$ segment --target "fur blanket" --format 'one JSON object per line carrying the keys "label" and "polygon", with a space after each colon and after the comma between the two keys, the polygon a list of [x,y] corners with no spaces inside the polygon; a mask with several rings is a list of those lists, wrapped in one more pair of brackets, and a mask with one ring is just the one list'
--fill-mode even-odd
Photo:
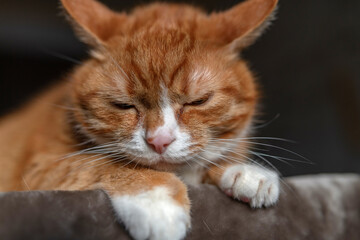
{"label": "fur blanket", "polygon": [[[267,209],[251,209],[245,204],[236,201],[229,198],[215,187],[210,185],[189,188],[189,192],[192,203],[192,228],[188,235],[187,239],[247,239],[251,240],[256,239],[278,240],[285,239],[299,240],[304,239],[344,240],[359,239],[360,235],[360,176],[353,174],[336,174],[332,175],[319,175],[285,178],[279,203],[275,206]],[[102,190],[77,192],[47,191],[18,192],[4,193],[0,194],[0,239],[8,240],[19,239],[110,239],[130,239],[124,228],[115,220],[109,200],[106,194]]]}

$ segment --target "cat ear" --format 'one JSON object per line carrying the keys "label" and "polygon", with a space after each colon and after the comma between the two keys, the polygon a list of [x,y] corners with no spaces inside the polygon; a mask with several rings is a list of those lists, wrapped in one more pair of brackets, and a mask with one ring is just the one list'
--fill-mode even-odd
{"label": "cat ear", "polygon": [[71,21],[77,34],[82,41],[93,46],[103,45],[112,37],[117,34],[120,34],[121,30],[121,25],[123,25],[126,20],[126,14],[117,13],[111,10],[102,4],[94,0],[61,0],[62,5]]}
{"label": "cat ear", "polygon": [[[248,0],[243,2],[224,12],[216,13],[210,15],[207,20],[204,21],[207,27],[206,28],[208,32],[206,38],[219,42],[219,41],[228,45],[231,51],[235,51],[240,50],[250,45],[259,37],[274,18],[276,8],[278,0]],[[208,31],[211,27],[212,31]]]}

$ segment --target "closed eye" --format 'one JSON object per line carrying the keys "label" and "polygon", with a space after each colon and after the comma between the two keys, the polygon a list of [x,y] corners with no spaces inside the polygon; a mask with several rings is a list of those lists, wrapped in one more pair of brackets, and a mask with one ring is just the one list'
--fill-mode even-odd
{"label": "closed eye", "polygon": [[135,108],[135,106],[130,104],[118,102],[111,102],[110,104],[114,107],[122,110],[126,110],[130,109]]}
{"label": "closed eye", "polygon": [[186,105],[193,106],[199,106],[204,104],[209,100],[212,95],[213,94],[208,94],[206,95],[201,98],[196,100],[189,103],[184,104]]}
{"label": "closed eye", "polygon": [[198,100],[191,102],[186,105],[189,105],[196,106],[204,104],[208,99],[198,99]]}

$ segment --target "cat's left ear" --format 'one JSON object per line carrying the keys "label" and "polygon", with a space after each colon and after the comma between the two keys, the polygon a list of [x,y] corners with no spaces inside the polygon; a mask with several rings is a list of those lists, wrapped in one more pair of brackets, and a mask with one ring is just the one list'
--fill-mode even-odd
{"label": "cat's left ear", "polygon": [[117,13],[111,10],[104,5],[100,3],[95,0],[61,0],[62,5],[67,14],[74,26],[75,31],[81,40],[86,43],[94,47],[105,44],[110,38],[121,33],[121,28],[125,23],[127,18],[126,14],[122,13]]}
{"label": "cat's left ear", "polygon": [[277,6],[278,0],[247,0],[224,12],[214,13],[208,16],[208,18],[200,22],[200,26],[203,25],[204,33],[202,37],[215,42],[219,42],[228,46],[231,51],[238,51],[250,45],[259,37],[274,18],[276,6]]}

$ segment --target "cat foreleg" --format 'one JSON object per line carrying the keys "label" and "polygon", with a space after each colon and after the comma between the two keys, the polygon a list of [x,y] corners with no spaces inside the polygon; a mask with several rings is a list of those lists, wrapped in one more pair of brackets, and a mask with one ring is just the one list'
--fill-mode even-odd
{"label": "cat foreleg", "polygon": [[119,189],[114,188],[116,183],[106,182],[104,187],[110,195],[112,204],[118,218],[124,225],[134,239],[139,240],[143,240],[147,239],[154,240],[164,240],[168,239],[179,240],[184,238],[188,229],[190,228],[190,214],[189,216],[190,205],[187,193],[186,187],[174,174],[154,171],[150,170],[144,171],[134,171],[131,174],[133,181],[126,186]]}

